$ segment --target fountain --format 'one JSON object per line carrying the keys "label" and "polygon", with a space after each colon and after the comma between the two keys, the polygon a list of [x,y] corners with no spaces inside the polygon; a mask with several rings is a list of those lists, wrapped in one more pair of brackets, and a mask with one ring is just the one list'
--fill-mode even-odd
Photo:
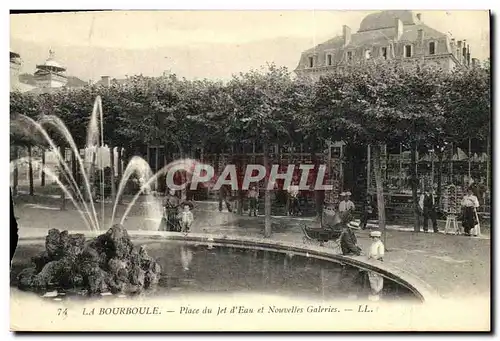
{"label": "fountain", "polygon": [[[118,186],[118,191],[112,206],[112,212],[107,232],[96,237],[86,241],[83,234],[73,234],[55,229],[49,230],[45,242],[45,251],[33,257],[31,265],[20,272],[18,276],[18,287],[22,289],[43,290],[53,287],[64,289],[83,286],[90,294],[109,292],[121,292],[134,293],[151,287],[157,284],[161,270],[157,262],[149,256],[142,246],[139,251],[135,250],[127,231],[122,227],[125,219],[141,194],[161,175],[168,171],[172,166],[185,165],[187,173],[196,162],[190,159],[172,162],[153,175],[147,162],[142,157],[134,156],[127,165]],[[101,220],[99,220],[92,194],[92,187],[89,179],[92,166],[87,169],[71,134],[62,120],[52,115],[43,115],[39,122],[21,114],[17,123],[23,123],[39,132],[55,154],[60,167],[59,177],[46,165],[41,170],[54,180],[79,212],[89,230],[97,233],[105,228],[104,171],[101,151]],[[86,149],[94,149],[100,143],[100,148],[104,148],[102,103],[99,95],[95,100],[87,134]],[[68,166],[53,140],[43,125],[55,128],[63,137],[76,157],[76,161],[83,178],[83,194]],[[114,223],[118,203],[128,181],[135,173],[146,180],[126,209],[118,225]],[[159,221],[162,214],[161,204],[147,193],[146,215],[151,221]],[[11,166],[27,161],[20,159],[12,162]],[[31,129],[21,129],[27,134]]]}
{"label": "fountain", "polygon": [[[288,294],[320,292],[323,299],[352,296],[351,290],[362,291],[363,285],[349,279],[343,287],[337,282],[344,277],[356,277],[360,269],[382,273],[387,279],[387,292],[389,296],[422,300],[425,287],[412,284],[415,280],[402,273],[396,274],[386,269],[380,264],[375,265],[341,256],[326,248],[319,248],[257,238],[193,233],[186,235],[174,232],[158,231],[151,233],[144,231],[134,234],[124,229],[124,223],[142,193],[173,167],[182,169],[189,175],[197,161],[188,158],[171,162],[154,174],[146,161],[135,155],[126,166],[114,200],[108,224],[106,224],[104,199],[101,200],[100,218],[91,194],[90,169],[86,169],[77,147],[69,131],[60,119],[52,115],[43,116],[38,122],[21,114],[18,124],[33,128],[40,133],[56,155],[61,168],[59,176],[46,166],[42,169],[48,176],[54,179],[79,212],[88,230],[89,240],[81,233],[72,234],[54,229],[49,230],[44,241],[44,250],[40,252],[42,240],[29,241],[30,245],[20,245],[16,251],[20,256],[14,257],[11,274],[11,284],[24,291],[43,292],[50,290],[67,293],[73,290],[83,290],[88,294],[135,294],[157,291],[148,289],[158,288],[160,293],[165,294],[174,287],[192,291],[193,282],[200,288],[221,288],[226,291],[251,289],[260,293],[266,290]],[[44,124],[54,128],[62,135],[74,153],[83,178],[83,193],[79,187],[58,148],[45,129]],[[87,148],[104,147],[101,98],[97,96],[87,132]],[[126,207],[124,212],[115,224],[119,202],[128,180],[136,173],[146,180]],[[147,192],[146,218],[159,222],[162,212],[160,203]],[[101,169],[101,196],[104,198],[104,173]],[[309,274],[311,267],[318,275]],[[211,223],[219,223],[217,216]],[[141,246],[135,248],[133,241]]]}

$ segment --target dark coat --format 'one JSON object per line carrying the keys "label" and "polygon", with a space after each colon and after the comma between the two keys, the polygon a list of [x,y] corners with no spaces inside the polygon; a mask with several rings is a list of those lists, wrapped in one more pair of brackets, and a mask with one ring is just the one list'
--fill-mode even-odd
{"label": "dark coat", "polygon": [[361,249],[356,245],[357,243],[357,239],[353,231],[349,228],[348,227],[347,231],[343,231],[340,237],[340,245],[342,250],[342,254],[345,255],[360,255],[361,251]]}

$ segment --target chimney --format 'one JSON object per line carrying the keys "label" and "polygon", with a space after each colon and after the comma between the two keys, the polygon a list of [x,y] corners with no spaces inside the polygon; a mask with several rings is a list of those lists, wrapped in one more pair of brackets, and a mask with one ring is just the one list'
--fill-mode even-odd
{"label": "chimney", "polygon": [[402,21],[398,18],[396,18],[395,21],[395,40],[398,41],[401,37],[403,33],[403,25]]}
{"label": "chimney", "polygon": [[418,32],[417,40],[421,43],[424,41],[424,33],[423,29],[419,29]]}
{"label": "chimney", "polygon": [[470,47],[471,46],[467,45],[467,65],[470,66],[471,58],[470,51]]}
{"label": "chimney", "polygon": [[351,30],[349,26],[345,25],[343,25],[343,31],[344,47],[350,44],[351,40]]}
{"label": "chimney", "polygon": [[102,84],[105,86],[110,86],[110,76],[102,76],[101,79]]}
{"label": "chimney", "polygon": [[416,16],[419,22],[420,21],[421,21],[422,16],[421,13],[417,13]]}

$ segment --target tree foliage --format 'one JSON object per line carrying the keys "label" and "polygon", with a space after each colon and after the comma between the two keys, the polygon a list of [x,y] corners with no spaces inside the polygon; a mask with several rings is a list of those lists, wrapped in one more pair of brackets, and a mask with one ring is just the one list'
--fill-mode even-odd
{"label": "tree foliage", "polygon": [[[441,149],[448,143],[459,143],[471,137],[485,139],[490,132],[490,69],[488,65],[448,72],[420,64],[406,65],[392,61],[375,60],[354,65],[322,77],[316,82],[301,78],[293,78],[286,68],[268,65],[267,69],[254,70],[236,75],[226,83],[208,80],[187,80],[168,74],[158,77],[132,76],[122,83],[109,86],[88,86],[77,89],[65,89],[38,96],[11,92],[11,122],[15,121],[16,115],[23,114],[36,120],[43,114],[54,114],[63,120],[80,148],[85,146],[87,129],[95,98],[101,95],[104,115],[104,144],[136,151],[150,144],[172,146],[171,152],[189,153],[197,149],[215,152],[227,152],[229,146],[256,143],[266,146],[273,144],[303,143],[314,151],[323,149],[325,140],[343,140],[352,144],[403,143],[408,149],[416,145]],[[33,136],[11,124],[11,145],[33,144]],[[59,144],[64,144],[62,139],[56,137]]]}

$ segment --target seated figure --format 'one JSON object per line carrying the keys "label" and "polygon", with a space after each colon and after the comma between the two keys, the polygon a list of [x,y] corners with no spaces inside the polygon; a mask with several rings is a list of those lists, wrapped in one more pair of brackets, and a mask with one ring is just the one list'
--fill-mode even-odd
{"label": "seated figure", "polygon": [[357,244],[357,239],[354,233],[351,228],[350,223],[343,219],[342,226],[342,232],[340,238],[340,244],[343,255],[361,255],[361,248]]}

